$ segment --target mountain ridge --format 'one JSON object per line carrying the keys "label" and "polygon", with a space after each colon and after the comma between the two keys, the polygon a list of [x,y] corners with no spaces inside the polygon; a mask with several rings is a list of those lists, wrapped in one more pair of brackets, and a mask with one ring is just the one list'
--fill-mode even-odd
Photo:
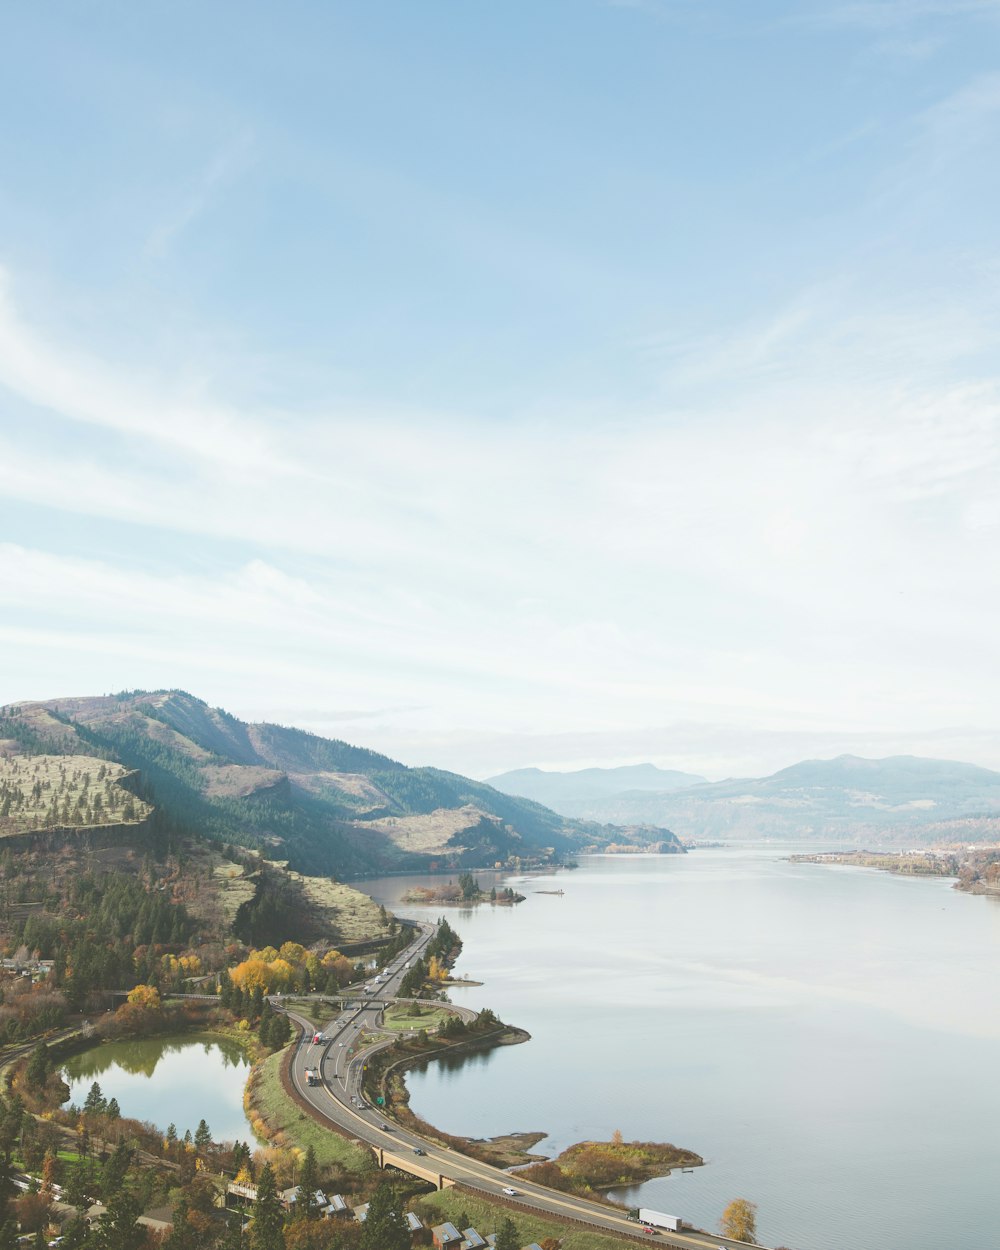
{"label": "mountain ridge", "polygon": [[799,761],[763,778],[733,778],[667,790],[629,789],[602,795],[565,792],[549,799],[550,805],[567,816],[603,821],[665,823],[686,838],[751,837],[834,837],[852,840],[940,840],[952,835],[959,840],[993,836],[1000,809],[1000,772],[963,762],[904,755],[872,759],[845,753],[834,758]]}
{"label": "mountain ridge", "polygon": [[657,844],[682,853],[683,847],[669,830],[614,828],[563,816],[534,801],[507,795],[485,784],[442,769],[409,767],[375,751],[287,726],[246,722],[181,690],[132,691],[112,695],[67,697],[14,705],[0,710],[0,755],[81,753],[115,762],[137,774],[143,794],[178,827],[286,859],[303,872],[357,876],[377,872],[555,862],[565,855],[610,844]]}
{"label": "mountain ridge", "polygon": [[551,806],[565,796],[594,798],[627,790],[644,791],[663,791],[706,783],[706,779],[698,775],[674,770],[664,770],[650,763],[612,767],[596,767],[570,771],[548,770],[529,768],[513,770],[487,778],[487,783],[506,793],[523,796]]}

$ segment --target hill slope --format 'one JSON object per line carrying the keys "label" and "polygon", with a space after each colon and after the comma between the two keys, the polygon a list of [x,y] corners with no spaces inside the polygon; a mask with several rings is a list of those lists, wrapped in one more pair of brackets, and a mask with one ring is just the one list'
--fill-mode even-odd
{"label": "hill slope", "polygon": [[1000,773],[973,765],[907,756],[873,760],[844,754],[836,759],[804,761],[761,779],[736,779],[657,793],[638,790],[572,803],[573,810],[581,816],[607,821],[667,823],[686,837],[830,837],[873,841],[932,841],[955,836],[962,840],[993,836],[996,816],[1000,813]]}
{"label": "hill slope", "polygon": [[305,872],[350,875],[397,869],[476,867],[519,859],[533,862],[611,842],[658,842],[681,849],[669,831],[659,829],[623,831],[566,818],[533,801],[504,794],[488,785],[433,768],[410,768],[376,752],[274,724],[248,724],[181,691],[135,691],[113,696],[56,699],[5,709],[0,719],[0,753],[88,756],[117,763],[137,776],[137,795],[151,800],[176,827],[258,849]]}

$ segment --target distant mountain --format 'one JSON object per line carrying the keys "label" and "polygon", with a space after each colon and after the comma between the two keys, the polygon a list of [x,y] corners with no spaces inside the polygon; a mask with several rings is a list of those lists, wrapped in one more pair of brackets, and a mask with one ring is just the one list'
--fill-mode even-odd
{"label": "distant mountain", "polygon": [[510,795],[518,795],[544,804],[563,815],[575,815],[594,801],[608,799],[626,792],[641,791],[663,792],[705,783],[706,778],[685,772],[661,769],[649,763],[636,765],[605,768],[594,768],[565,772],[527,768],[510,771],[488,779],[488,784]]}
{"label": "distant mountain", "polygon": [[874,760],[845,755],[833,759],[804,761],[761,779],[736,779],[656,792],[638,788],[605,797],[563,802],[562,811],[583,818],[609,822],[666,824],[684,837],[705,838],[794,837],[832,837],[870,841],[943,840],[951,834],[959,841],[989,835],[1000,812],[1000,773],[970,764],[905,756]]}
{"label": "distant mountain", "polygon": [[[517,860],[540,862],[557,855],[615,844],[657,844],[660,850],[684,849],[668,830],[647,827],[604,829],[599,824],[566,818],[531,800],[510,796],[482,783],[434,768],[412,768],[362,747],[273,724],[249,724],[182,691],[132,691],[113,696],[55,699],[0,710],[0,755],[13,767],[20,756],[71,756],[121,764],[133,792],[175,828],[264,851],[272,859],[287,859],[298,871],[344,876],[401,869],[480,867]],[[34,828],[78,826],[77,811],[42,798],[18,811],[22,826],[29,816]],[[110,788],[100,811],[124,811],[128,799]],[[82,809],[88,826],[108,821],[90,805]]]}

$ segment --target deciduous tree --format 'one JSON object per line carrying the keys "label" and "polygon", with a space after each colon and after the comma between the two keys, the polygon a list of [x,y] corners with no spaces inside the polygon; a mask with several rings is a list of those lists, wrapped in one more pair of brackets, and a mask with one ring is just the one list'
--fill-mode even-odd
{"label": "deciduous tree", "polygon": [[727,1205],[720,1220],[720,1229],[725,1237],[756,1245],[756,1217],[757,1205],[744,1198],[736,1198]]}

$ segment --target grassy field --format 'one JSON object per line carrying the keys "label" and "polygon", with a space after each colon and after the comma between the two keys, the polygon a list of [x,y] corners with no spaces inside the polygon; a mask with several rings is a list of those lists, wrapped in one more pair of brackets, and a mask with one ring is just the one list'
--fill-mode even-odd
{"label": "grassy field", "polygon": [[492,1204],[471,1195],[453,1190],[443,1190],[429,1194],[420,1201],[424,1209],[433,1209],[437,1214],[435,1222],[457,1219],[461,1213],[467,1214],[473,1227],[484,1237],[496,1231],[504,1218],[508,1215],[516,1225],[519,1245],[525,1245],[533,1241],[540,1243],[546,1237],[558,1239],[562,1250],[621,1250],[622,1245],[633,1244],[610,1234],[603,1234],[569,1227],[560,1223],[554,1218],[544,1218],[512,1211],[501,1204]]}
{"label": "grassy field", "polygon": [[421,1007],[398,1004],[387,1009],[383,1018],[383,1028],[388,1031],[401,1032],[435,1028],[453,1013],[444,1007],[431,1006]]}
{"label": "grassy field", "polygon": [[372,1156],[368,1150],[327,1129],[300,1109],[285,1092],[280,1079],[280,1069],[283,1053],[279,1051],[265,1060],[261,1067],[253,1089],[252,1100],[254,1110],[266,1123],[272,1132],[282,1134],[289,1144],[304,1150],[312,1144],[320,1167],[337,1164],[353,1172],[362,1172],[372,1167]]}
{"label": "grassy field", "polygon": [[122,765],[84,755],[40,755],[36,756],[0,756],[0,836],[60,826],[87,828],[140,821],[150,812],[149,807],[117,783],[128,771]]}

